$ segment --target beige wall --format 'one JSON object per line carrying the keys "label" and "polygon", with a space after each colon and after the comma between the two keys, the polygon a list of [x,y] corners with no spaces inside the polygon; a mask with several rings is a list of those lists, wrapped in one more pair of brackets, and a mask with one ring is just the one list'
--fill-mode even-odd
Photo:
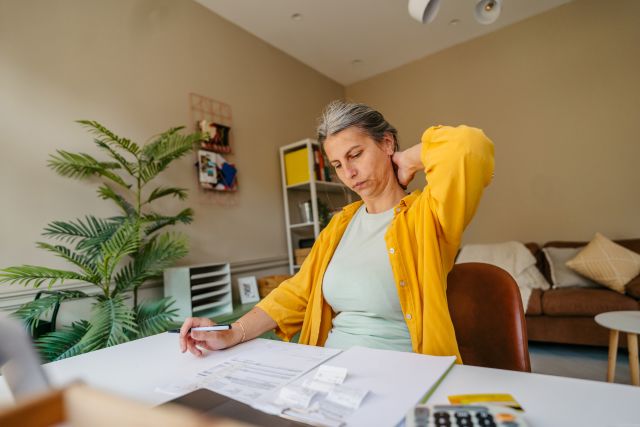
{"label": "beige wall", "polygon": [[542,242],[552,239],[590,239],[597,230],[613,238],[640,237],[640,176],[637,171],[640,160],[640,24],[640,2],[633,0],[606,1],[606,8],[598,0],[578,0],[554,10],[359,83],[347,86],[347,97],[379,108],[399,129],[403,148],[417,141],[423,129],[431,124],[470,124],[483,128],[496,144],[496,175],[465,238],[466,242],[491,242],[511,239]]}
{"label": "beige wall", "polygon": [[[195,208],[195,223],[182,229],[190,236],[191,252],[182,264],[222,260],[237,262],[287,256],[277,147],[313,135],[316,117],[327,102],[345,95],[343,87],[189,0],[20,1],[0,0],[0,200],[0,267],[28,263],[61,266],[65,265],[34,247],[45,224],[55,219],[70,219],[89,213],[105,216],[114,212],[110,204],[96,198],[95,185],[59,177],[45,166],[49,154],[58,149],[96,153],[90,135],[73,121],[85,118],[98,120],[119,134],[141,141],[174,125],[189,125],[188,93],[193,92],[227,102],[233,109],[235,161],[239,169],[239,193],[222,196],[197,190],[193,156],[172,165],[160,183],[188,188],[190,196],[185,205]],[[177,211],[183,203],[166,203],[166,211]],[[0,292],[10,291],[5,285]]]}
{"label": "beige wall", "polygon": [[[95,185],[61,178],[45,167],[47,156],[57,148],[95,153],[89,135],[72,121],[81,118],[97,119],[123,135],[140,141],[173,125],[189,124],[187,93],[194,92],[227,102],[233,107],[236,161],[240,171],[240,192],[227,198],[198,190],[191,157],[174,164],[162,182],[190,189],[188,204],[196,210],[195,223],[182,229],[190,236],[192,251],[182,264],[224,260],[240,263],[286,255],[277,147],[313,134],[315,118],[326,101],[343,96],[346,89],[189,0],[126,0],[91,2],[63,0],[53,2],[0,0],[0,201],[0,267],[25,263],[65,265],[34,247],[45,224],[54,219],[69,219],[88,213],[107,216],[115,211],[95,196]],[[640,121],[640,26],[636,25],[640,3],[632,0],[610,2],[605,9],[596,0],[578,0],[557,9],[346,88],[347,96],[379,107],[400,130],[403,148],[415,142],[424,128],[433,123],[466,123],[483,127],[496,143],[497,173],[466,236],[467,243],[508,240],[589,239],[597,229],[614,238],[640,236],[638,176],[634,169],[640,158],[640,145],[635,128]],[[177,209],[181,204],[168,203],[166,209]],[[1,286],[2,293],[20,290]]]}

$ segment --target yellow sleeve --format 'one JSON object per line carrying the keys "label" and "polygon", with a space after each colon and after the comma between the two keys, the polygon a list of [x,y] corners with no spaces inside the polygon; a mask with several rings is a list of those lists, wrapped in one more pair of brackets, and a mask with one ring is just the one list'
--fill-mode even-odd
{"label": "yellow sleeve", "polygon": [[421,159],[425,169],[427,184],[423,193],[427,196],[430,210],[437,220],[439,237],[455,255],[461,241],[463,231],[474,216],[484,189],[491,182],[494,170],[494,146],[481,129],[461,125],[457,127],[435,126],[426,130],[422,137]]}
{"label": "yellow sleeve", "polygon": [[284,340],[288,341],[301,329],[314,282],[318,276],[322,255],[325,251],[328,243],[328,234],[333,227],[331,222],[320,234],[297,274],[283,282],[256,305],[266,313],[277,323],[276,334]]}

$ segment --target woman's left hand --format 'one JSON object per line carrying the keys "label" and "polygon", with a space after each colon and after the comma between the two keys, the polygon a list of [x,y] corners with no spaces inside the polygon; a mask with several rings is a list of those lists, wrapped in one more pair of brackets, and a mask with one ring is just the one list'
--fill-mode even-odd
{"label": "woman's left hand", "polygon": [[417,171],[422,169],[423,165],[420,157],[422,144],[417,144],[412,147],[404,151],[393,153],[392,160],[398,169],[397,173],[400,184],[406,186],[412,181]]}

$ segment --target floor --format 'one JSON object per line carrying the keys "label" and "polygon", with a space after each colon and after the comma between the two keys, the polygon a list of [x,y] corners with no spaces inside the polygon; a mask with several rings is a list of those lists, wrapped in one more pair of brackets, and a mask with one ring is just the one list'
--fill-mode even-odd
{"label": "floor", "polygon": [[[604,347],[599,347],[538,343],[529,342],[529,348],[532,372],[537,373],[600,381],[606,381],[608,358],[608,349]],[[619,384],[630,384],[630,372],[627,349],[619,349],[617,358],[615,382]]]}

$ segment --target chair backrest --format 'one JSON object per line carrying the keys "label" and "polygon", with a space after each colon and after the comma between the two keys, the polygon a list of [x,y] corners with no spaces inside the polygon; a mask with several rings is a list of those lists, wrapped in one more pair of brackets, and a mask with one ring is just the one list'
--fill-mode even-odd
{"label": "chair backrest", "polygon": [[19,322],[4,315],[0,314],[0,369],[12,394],[16,400],[38,393],[50,390],[49,382],[41,365],[37,354],[24,327]]}
{"label": "chair backrest", "polygon": [[447,291],[448,305],[463,363],[469,365],[529,372],[531,371],[527,340],[526,325],[519,289],[514,279],[505,271],[495,265],[480,263],[456,263],[448,277]]}

